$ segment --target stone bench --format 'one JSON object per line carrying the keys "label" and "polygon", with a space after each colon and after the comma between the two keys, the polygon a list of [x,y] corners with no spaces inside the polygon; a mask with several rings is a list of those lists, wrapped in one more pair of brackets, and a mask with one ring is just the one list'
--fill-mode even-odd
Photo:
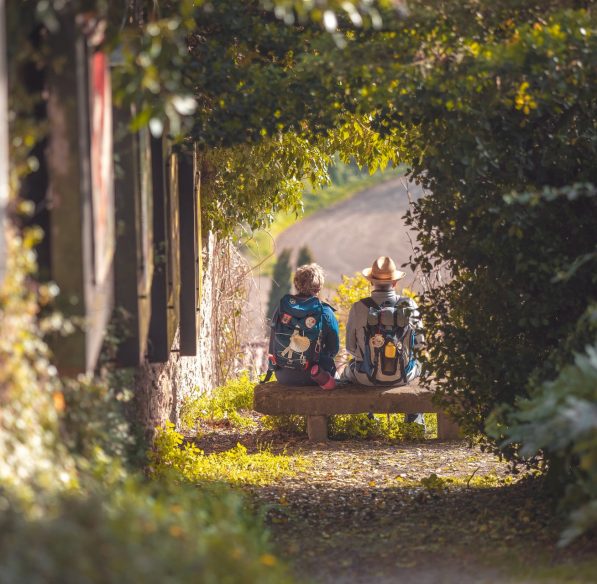
{"label": "stone bench", "polygon": [[460,438],[458,425],[441,409],[432,402],[434,392],[423,388],[416,383],[412,383],[406,386],[388,388],[351,385],[341,386],[329,392],[318,387],[306,386],[284,386],[274,382],[257,385],[254,390],[254,410],[263,414],[276,415],[286,415],[293,414],[306,416],[309,441],[320,442],[327,440],[327,417],[334,414],[383,413],[437,413],[438,440],[452,440]]}

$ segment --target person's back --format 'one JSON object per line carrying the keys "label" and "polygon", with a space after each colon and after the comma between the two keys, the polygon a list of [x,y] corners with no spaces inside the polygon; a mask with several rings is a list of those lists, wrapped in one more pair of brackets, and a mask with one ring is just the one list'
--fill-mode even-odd
{"label": "person's back", "polygon": [[284,385],[318,385],[310,375],[315,365],[333,378],[336,372],[334,357],[339,349],[339,341],[338,324],[332,307],[319,299],[317,295],[323,286],[323,270],[316,263],[298,267],[294,279],[294,283],[297,290],[297,295],[285,295],[272,316],[269,350],[270,370],[275,372],[277,381]]}
{"label": "person's back", "polygon": [[415,348],[423,343],[420,318],[417,305],[412,298],[399,296],[394,289],[396,283],[406,274],[396,269],[394,262],[389,257],[381,256],[371,267],[362,271],[373,285],[373,290],[370,298],[360,300],[352,306],[348,317],[346,333],[346,349],[354,358],[344,370],[342,378],[350,382],[365,385],[396,385],[408,383],[420,374],[420,366],[415,356]]}

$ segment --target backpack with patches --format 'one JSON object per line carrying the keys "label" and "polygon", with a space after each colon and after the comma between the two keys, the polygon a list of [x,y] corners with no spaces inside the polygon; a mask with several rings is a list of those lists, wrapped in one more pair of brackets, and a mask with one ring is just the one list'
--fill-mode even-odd
{"label": "backpack with patches", "polygon": [[410,318],[413,309],[407,300],[401,299],[395,304],[388,302],[379,305],[370,298],[361,300],[368,308],[367,323],[365,327],[365,344],[363,360],[358,371],[367,375],[368,379],[375,385],[394,385],[399,382],[406,384],[408,374],[414,365],[414,355],[415,333]]}
{"label": "backpack with patches", "polygon": [[319,357],[321,352],[323,323],[323,306],[321,301],[315,297],[304,299],[288,294],[281,299],[276,319],[272,324],[272,337],[270,345],[270,370],[282,368],[297,370],[307,370],[313,365],[319,362]]}

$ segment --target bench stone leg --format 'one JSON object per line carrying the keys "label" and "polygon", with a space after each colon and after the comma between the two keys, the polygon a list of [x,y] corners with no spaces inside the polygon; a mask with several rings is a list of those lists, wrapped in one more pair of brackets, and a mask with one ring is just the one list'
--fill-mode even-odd
{"label": "bench stone leg", "polygon": [[438,439],[442,441],[453,440],[457,440],[462,438],[458,424],[452,420],[450,416],[444,412],[439,412],[437,415]]}
{"label": "bench stone leg", "polygon": [[324,442],[328,440],[327,429],[327,416],[321,415],[315,416],[307,416],[307,429],[309,441],[314,442]]}

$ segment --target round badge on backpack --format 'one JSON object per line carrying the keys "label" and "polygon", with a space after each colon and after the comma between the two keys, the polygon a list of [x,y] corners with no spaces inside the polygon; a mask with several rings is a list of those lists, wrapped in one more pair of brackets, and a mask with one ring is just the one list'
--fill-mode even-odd
{"label": "round badge on backpack", "polygon": [[371,339],[371,343],[374,348],[378,348],[382,347],[384,343],[384,339],[383,335],[379,334],[375,334]]}
{"label": "round badge on backpack", "polygon": [[308,329],[312,329],[316,324],[316,322],[317,322],[315,318],[311,316],[310,316],[305,319],[305,325]]}

